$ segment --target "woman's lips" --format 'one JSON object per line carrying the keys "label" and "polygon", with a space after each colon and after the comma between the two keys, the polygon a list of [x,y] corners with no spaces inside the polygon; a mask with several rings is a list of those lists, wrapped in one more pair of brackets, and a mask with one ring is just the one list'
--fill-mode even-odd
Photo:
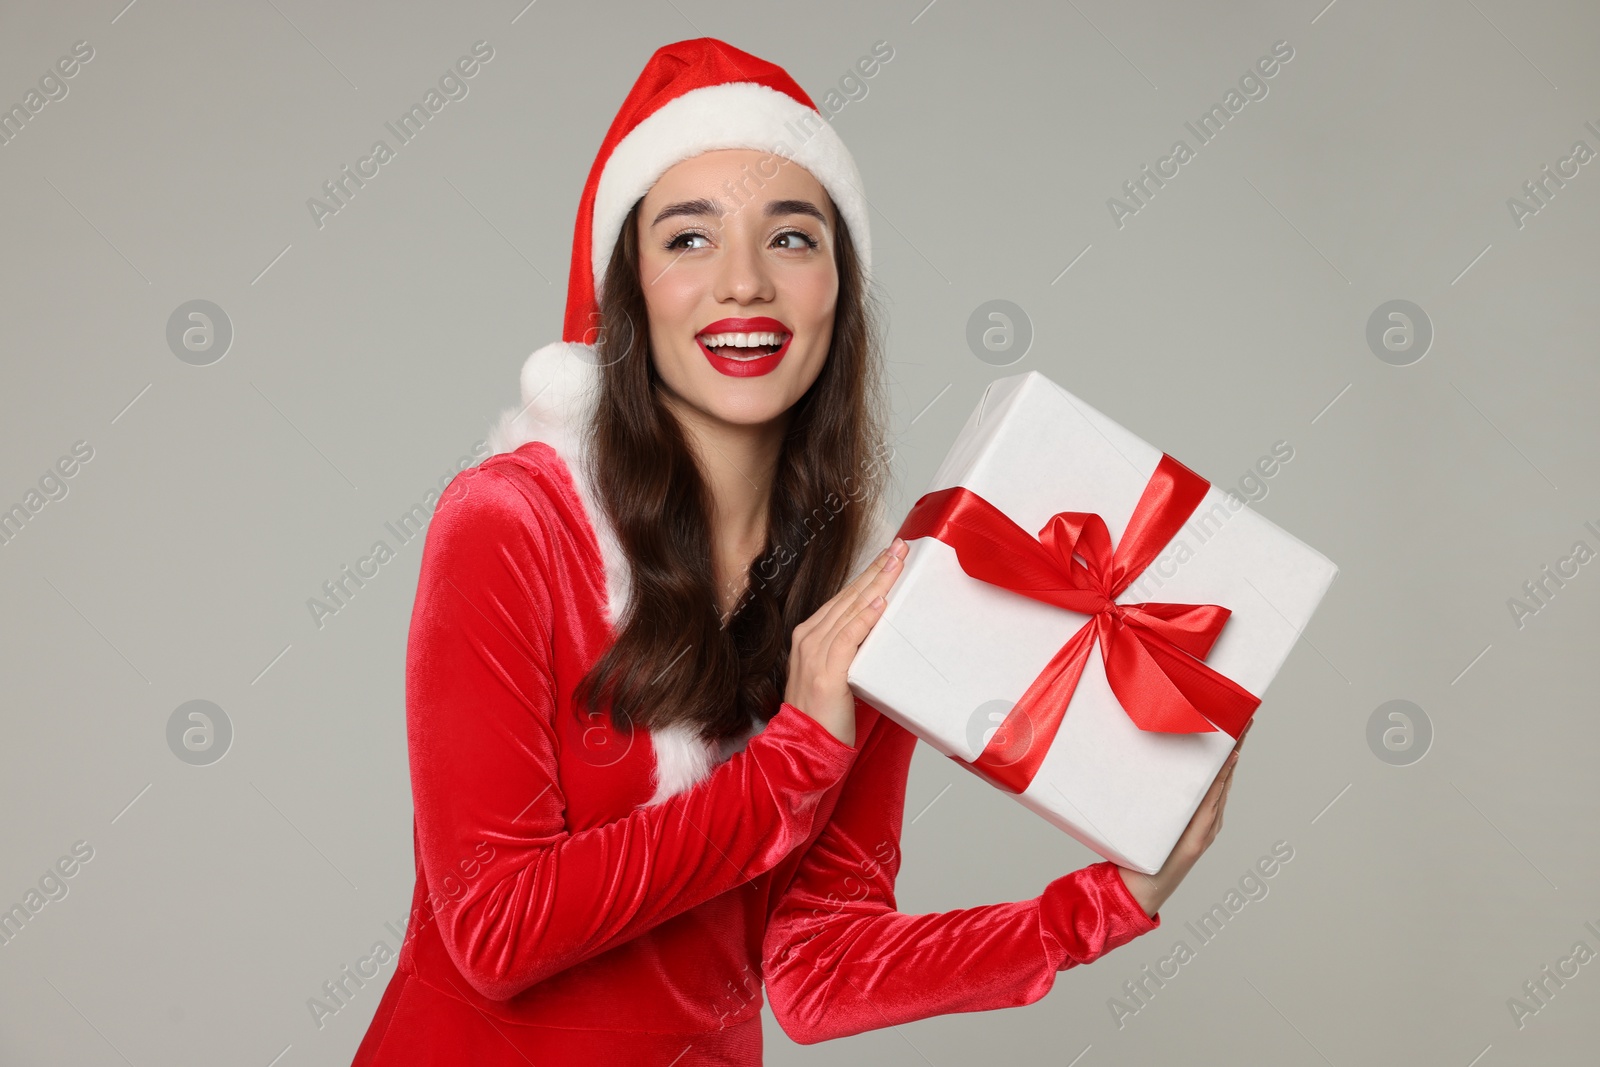
{"label": "woman's lips", "polygon": [[[704,326],[696,335],[696,342],[713,368],[723,375],[734,377],[750,377],[764,375],[774,370],[785,354],[793,337],[793,332],[781,321],[767,316],[749,317],[740,316],[719,319]],[[720,335],[735,334],[768,334],[781,334],[782,341],[773,353],[739,359],[721,353],[704,342],[707,337],[715,339]]]}

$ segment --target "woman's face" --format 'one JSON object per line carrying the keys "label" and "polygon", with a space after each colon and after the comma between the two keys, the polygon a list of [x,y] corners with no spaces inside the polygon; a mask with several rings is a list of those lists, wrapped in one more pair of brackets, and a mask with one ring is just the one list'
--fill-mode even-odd
{"label": "woman's face", "polygon": [[679,162],[661,176],[643,199],[639,214],[640,279],[646,302],[654,364],[672,400],[688,406],[710,420],[739,425],[765,424],[784,414],[815,381],[829,352],[838,288],[835,260],[836,214],[821,184],[801,165],[757,150],[716,150]]}

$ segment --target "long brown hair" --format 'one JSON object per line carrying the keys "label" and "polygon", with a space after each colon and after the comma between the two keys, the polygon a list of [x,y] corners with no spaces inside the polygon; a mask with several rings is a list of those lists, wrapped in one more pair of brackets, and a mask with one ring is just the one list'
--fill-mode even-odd
{"label": "long brown hair", "polygon": [[726,620],[719,616],[711,550],[711,496],[679,421],[662,402],[661,383],[650,353],[647,306],[640,279],[637,222],[641,200],[633,205],[611,254],[598,303],[601,322],[597,346],[601,385],[590,430],[589,459],[599,497],[631,568],[631,596],[613,642],[574,690],[575,707],[593,713],[607,706],[618,731],[680,723],[699,726],[700,737],[717,740],[745,733],[753,717],[764,722],[777,712],[786,685],[790,634],[848,581],[883,497],[888,467],[883,460],[884,403],[878,326],[881,318],[844,220],[838,211],[835,256],[839,285],[829,353],[816,381],[793,406],[772,484],[766,546],[747,571],[744,595]]}

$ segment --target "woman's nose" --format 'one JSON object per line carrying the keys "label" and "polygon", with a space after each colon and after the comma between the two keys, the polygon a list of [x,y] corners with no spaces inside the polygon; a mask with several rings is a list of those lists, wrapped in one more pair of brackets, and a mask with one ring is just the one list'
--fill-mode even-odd
{"label": "woman's nose", "polygon": [[774,294],[773,279],[755,238],[733,237],[728,243],[720,264],[715,296],[719,300],[732,300],[742,304],[764,299],[770,300]]}

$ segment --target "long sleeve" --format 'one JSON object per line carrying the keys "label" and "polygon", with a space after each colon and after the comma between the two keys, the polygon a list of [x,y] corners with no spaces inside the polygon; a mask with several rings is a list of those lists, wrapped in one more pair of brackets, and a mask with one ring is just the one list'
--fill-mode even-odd
{"label": "long sleeve", "polygon": [[407,720],[418,848],[445,948],[466,981],[487,999],[506,1000],[527,988],[771,869],[813,832],[820,796],[845,774],[857,754],[798,709],[785,707],[739,752],[694,787],[612,822],[570,833],[557,762],[555,659],[563,652],[562,613],[573,611],[571,585],[557,580],[560,567],[575,566],[558,511],[541,494],[539,479],[478,467],[458,474],[428,529],[408,644],[406,684]]}
{"label": "long sleeve", "polygon": [[1160,925],[1160,916],[1148,917],[1126,888],[1114,864],[1104,861],[1056,879],[1035,899],[910,916],[896,911],[894,886],[900,863],[900,839],[907,775],[916,737],[882,714],[863,743],[830,819],[808,851],[770,918],[763,945],[763,967],[769,1001],[778,1022],[793,1041],[808,1044],[937,1015],[1027,1005],[1049,992],[1058,971],[1088,962]]}

